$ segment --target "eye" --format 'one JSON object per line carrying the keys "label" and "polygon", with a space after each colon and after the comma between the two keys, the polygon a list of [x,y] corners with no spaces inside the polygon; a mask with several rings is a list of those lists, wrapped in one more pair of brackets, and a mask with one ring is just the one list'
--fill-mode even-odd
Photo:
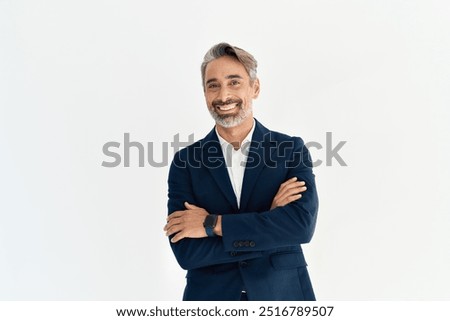
{"label": "eye", "polygon": [[237,80],[231,80],[230,83],[230,85],[235,86],[239,85],[241,83]]}
{"label": "eye", "polygon": [[215,89],[219,87],[220,86],[216,83],[212,83],[208,84],[207,88],[210,89]]}

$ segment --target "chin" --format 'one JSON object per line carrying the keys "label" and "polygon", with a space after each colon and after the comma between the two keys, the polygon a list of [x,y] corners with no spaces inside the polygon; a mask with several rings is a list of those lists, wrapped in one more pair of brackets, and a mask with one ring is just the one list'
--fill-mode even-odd
{"label": "chin", "polygon": [[250,108],[246,110],[240,109],[237,113],[228,115],[221,115],[214,109],[209,109],[211,115],[215,121],[217,125],[218,125],[225,128],[230,128],[238,126],[242,124],[247,118],[252,117],[252,109]]}
{"label": "chin", "polygon": [[244,118],[239,115],[234,115],[229,117],[223,118],[219,117],[219,119],[216,119],[216,124],[217,124],[225,128],[230,128],[238,126],[242,124],[246,118],[245,116]]}

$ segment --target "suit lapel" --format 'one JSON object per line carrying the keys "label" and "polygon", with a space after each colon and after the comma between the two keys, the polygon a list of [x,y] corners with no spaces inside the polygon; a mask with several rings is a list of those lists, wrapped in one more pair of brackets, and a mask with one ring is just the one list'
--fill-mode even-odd
{"label": "suit lapel", "polygon": [[240,206],[241,209],[245,209],[250,199],[257,180],[263,169],[267,166],[270,161],[270,154],[273,150],[270,148],[276,145],[270,138],[270,131],[262,125],[255,119],[256,124],[251,143],[247,160],[246,168],[245,170],[241,195]]}
{"label": "suit lapel", "polygon": [[219,188],[227,200],[232,206],[235,211],[239,210],[238,209],[237,200],[229,177],[228,172],[220,143],[219,142],[215,129],[214,129],[204,138],[202,146],[202,163],[207,169],[219,187]]}

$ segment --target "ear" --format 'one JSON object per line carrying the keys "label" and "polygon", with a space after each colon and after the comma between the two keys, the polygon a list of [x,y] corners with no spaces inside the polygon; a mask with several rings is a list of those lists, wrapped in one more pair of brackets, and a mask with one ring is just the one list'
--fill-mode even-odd
{"label": "ear", "polygon": [[260,83],[258,78],[256,78],[253,83],[252,88],[253,86],[253,97],[251,98],[255,99],[259,96],[260,90]]}

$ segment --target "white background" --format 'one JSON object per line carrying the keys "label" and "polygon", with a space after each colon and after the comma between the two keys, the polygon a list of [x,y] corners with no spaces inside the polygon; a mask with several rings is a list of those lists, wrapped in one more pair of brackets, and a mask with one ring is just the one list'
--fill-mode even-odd
{"label": "white background", "polygon": [[[104,168],[102,162],[112,160],[101,152],[105,142],[116,141],[123,145],[124,133],[129,133],[133,141],[154,143],[155,160],[163,159],[162,142],[171,142],[177,132],[184,141],[193,133],[197,141],[214,126],[203,100],[199,67],[204,54],[215,43],[226,41],[250,51],[258,61],[262,91],[254,107],[256,118],[269,128],[324,144],[326,132],[333,132],[333,145],[347,141],[339,153],[349,166],[323,164],[315,169],[320,200],[319,219],[313,241],[304,247],[316,295],[319,300],[450,299],[450,204],[449,200],[450,76],[450,5],[448,1],[297,1],[120,1],[116,0],[40,1],[0,0],[0,300],[181,300],[185,273],[177,264],[162,230],[166,214],[168,167],[138,167],[137,149],[132,151],[131,167]],[[315,159],[325,159],[325,150],[310,149]],[[169,161],[174,152],[169,148]]]}

